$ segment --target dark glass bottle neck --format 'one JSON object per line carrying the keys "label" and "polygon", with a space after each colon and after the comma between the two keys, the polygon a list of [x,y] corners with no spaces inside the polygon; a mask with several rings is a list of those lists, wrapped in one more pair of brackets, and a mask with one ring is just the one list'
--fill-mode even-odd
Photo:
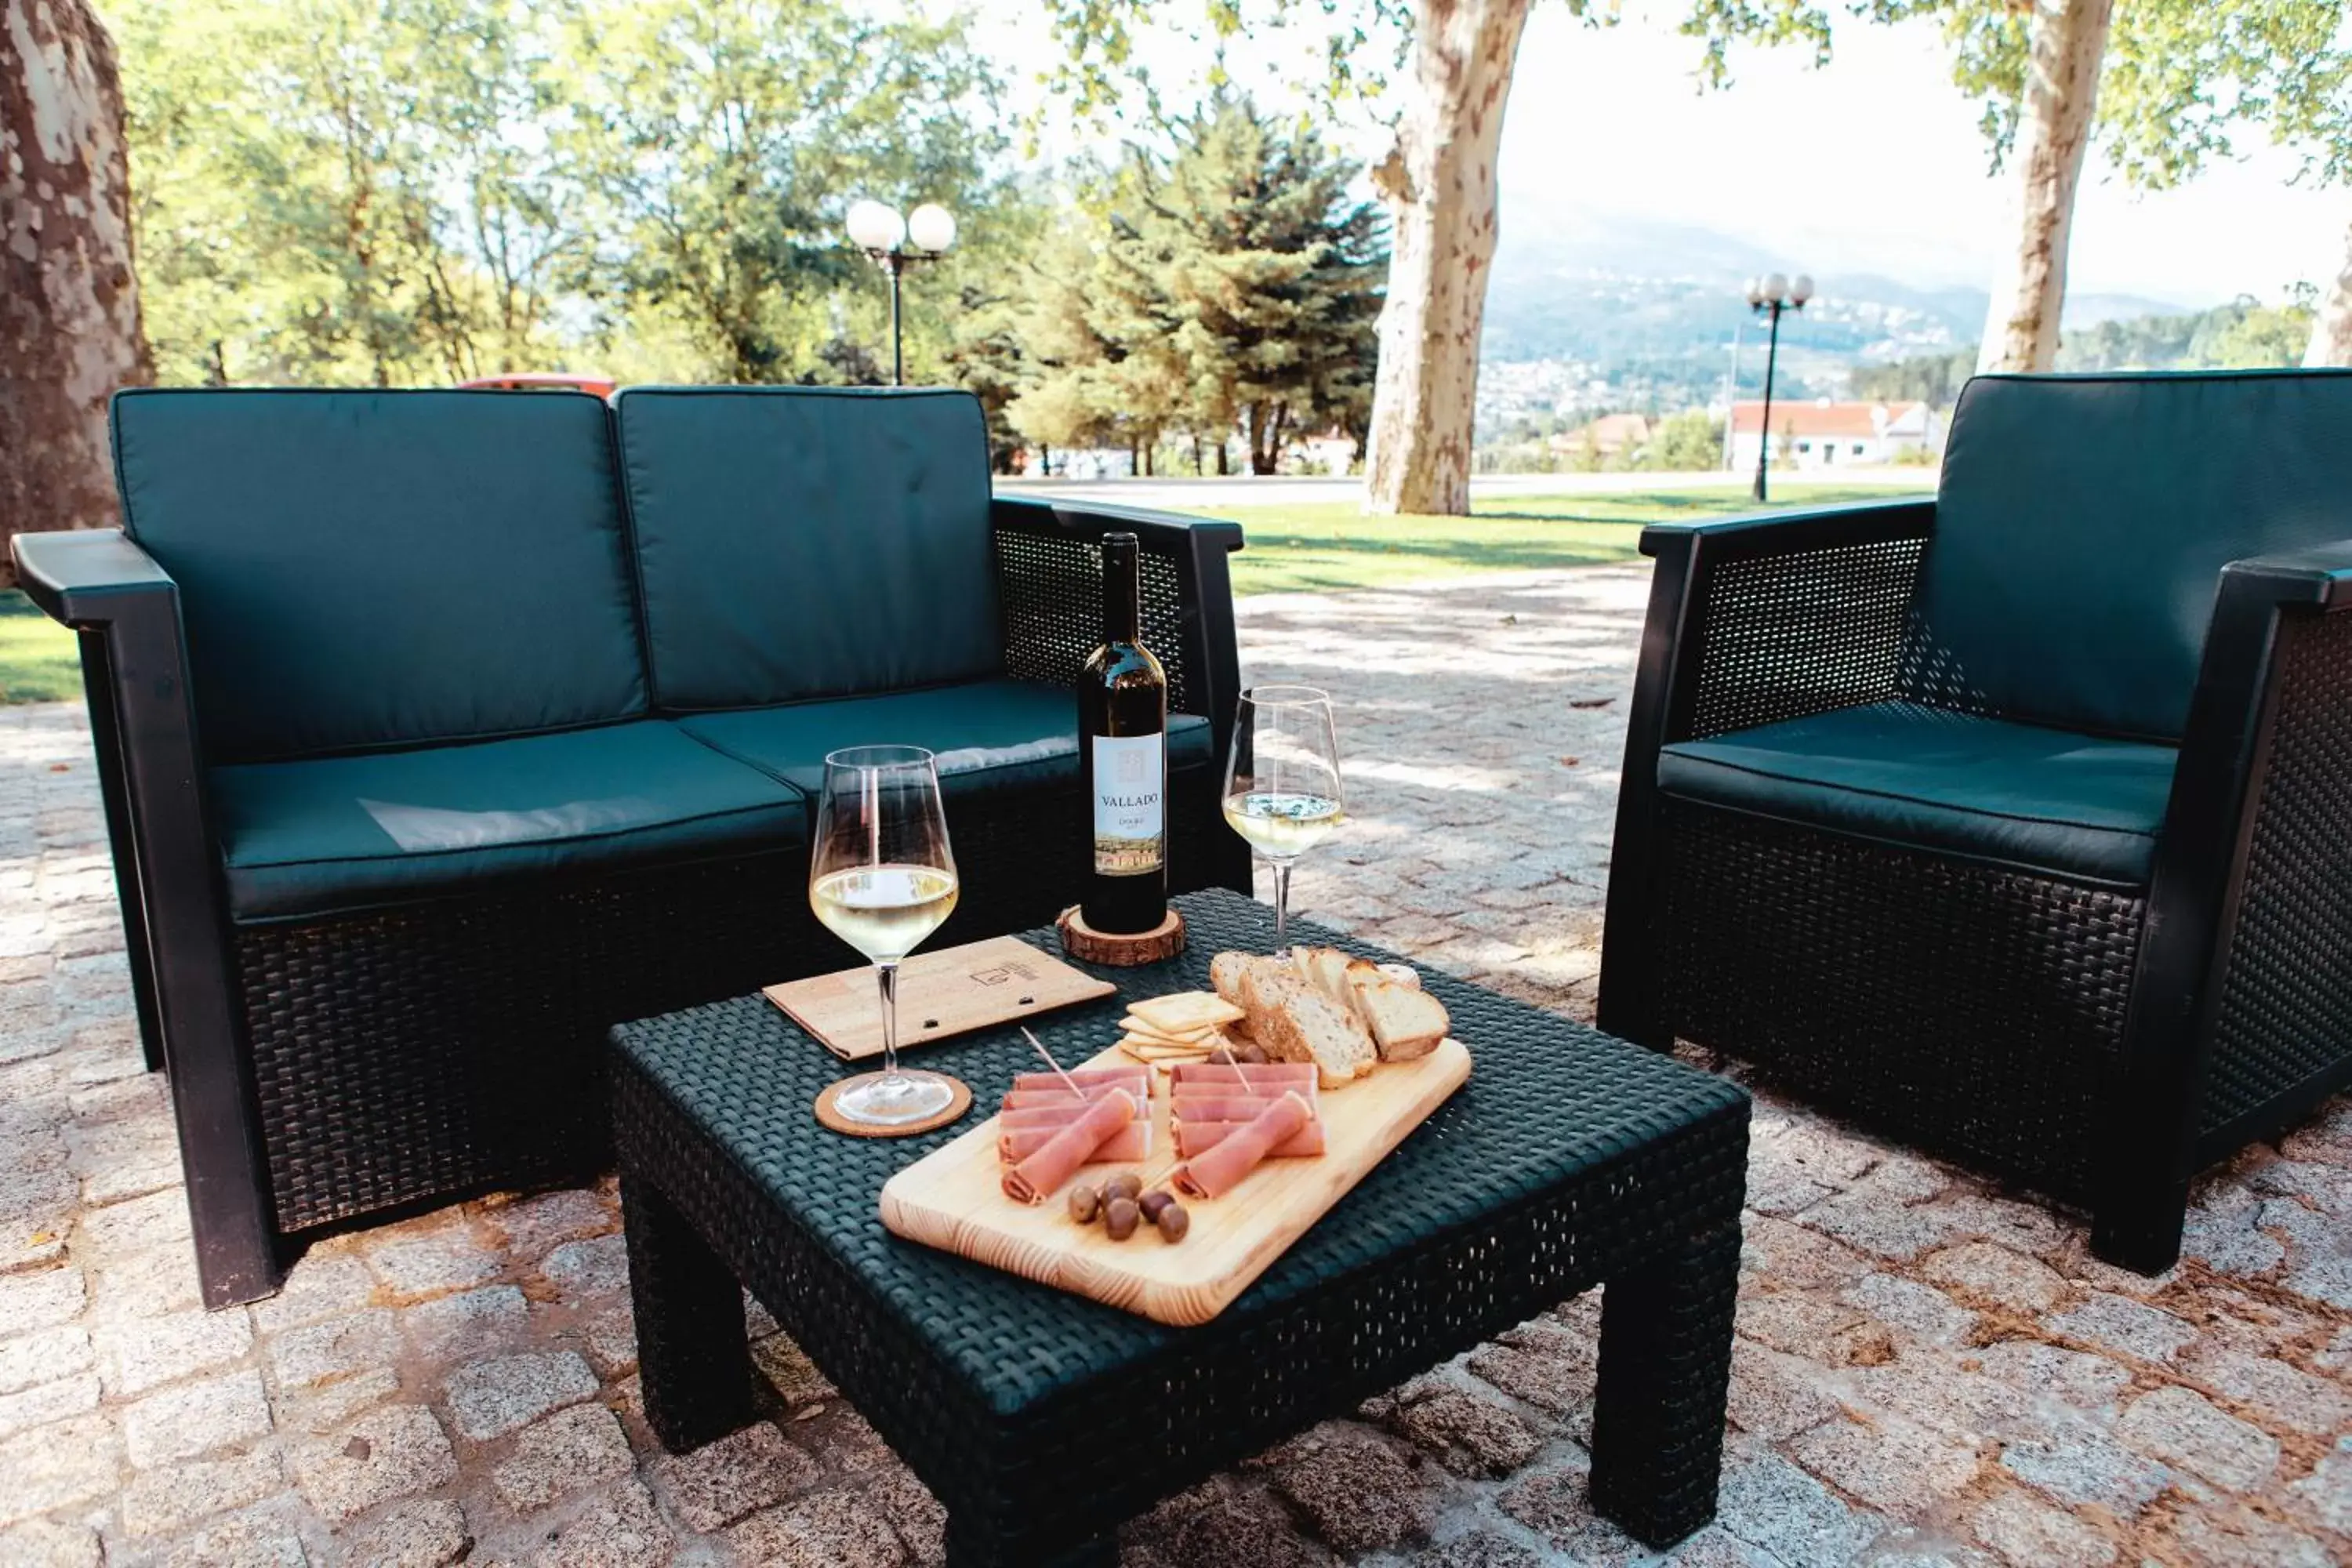
{"label": "dark glass bottle neck", "polygon": [[1105,535],[1102,542],[1104,632],[1104,642],[1133,644],[1139,639],[1139,584],[1137,539],[1133,534],[1113,533]]}

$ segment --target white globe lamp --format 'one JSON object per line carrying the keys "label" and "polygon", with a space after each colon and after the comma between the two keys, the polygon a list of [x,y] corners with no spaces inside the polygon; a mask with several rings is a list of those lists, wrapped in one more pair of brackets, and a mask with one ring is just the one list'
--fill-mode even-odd
{"label": "white globe lamp", "polygon": [[846,214],[845,227],[852,241],[862,248],[873,251],[895,250],[906,236],[906,221],[897,210],[882,203],[868,198],[852,203]]}
{"label": "white globe lamp", "polygon": [[956,220],[949,210],[937,204],[926,203],[914,208],[907,219],[907,232],[914,246],[922,251],[933,254],[944,253],[952,246],[957,233]]}

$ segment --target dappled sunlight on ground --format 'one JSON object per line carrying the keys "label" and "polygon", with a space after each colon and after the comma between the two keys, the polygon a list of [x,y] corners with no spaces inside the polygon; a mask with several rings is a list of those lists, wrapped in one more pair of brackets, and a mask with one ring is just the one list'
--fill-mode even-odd
{"label": "dappled sunlight on ground", "polygon": [[[940,1512],[871,1429],[755,1310],[767,1421],[690,1456],[662,1456],[644,1426],[612,1185],[464,1204],[313,1247],[276,1300],[219,1314],[198,1309],[167,1095],[141,1068],[85,724],[74,706],[0,710],[0,1563],[451,1563],[593,1565],[774,1563],[785,1568],[906,1568],[941,1562]],[[1585,1296],[1161,1506],[1123,1532],[1125,1568],[1535,1568],[1538,1564],[1806,1568],[1825,1564],[2324,1564],[2352,1559],[2352,1105],[2343,1100],[2200,1184],[2182,1266],[2147,1280],[2092,1260],[2080,1219],[1856,1133],[1764,1092],[1754,1121],[1743,1279],[1719,1521],[1663,1560],[1593,1517],[1585,1500],[1599,1300]],[[1622,731],[1647,584],[1641,566],[1247,599],[1240,607],[1245,679],[1322,684],[1337,697],[1350,820],[1297,875],[1297,907],[1368,939],[1578,1018],[1591,1017]]]}

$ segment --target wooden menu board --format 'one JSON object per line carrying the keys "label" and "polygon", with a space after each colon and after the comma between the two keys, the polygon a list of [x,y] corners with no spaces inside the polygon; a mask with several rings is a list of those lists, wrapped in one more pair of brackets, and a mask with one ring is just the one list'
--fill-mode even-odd
{"label": "wooden menu board", "polygon": [[[901,1050],[1113,994],[1116,988],[1013,937],[1006,936],[915,955],[900,964],[898,1013]],[[883,1053],[877,984],[870,965],[768,987],[762,993],[839,1058],[856,1062]]]}

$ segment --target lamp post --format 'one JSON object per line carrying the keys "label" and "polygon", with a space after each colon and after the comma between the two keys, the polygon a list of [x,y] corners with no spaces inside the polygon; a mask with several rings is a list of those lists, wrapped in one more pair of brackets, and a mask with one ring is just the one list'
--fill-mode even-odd
{"label": "lamp post", "polygon": [[1748,281],[1746,297],[1752,310],[1759,314],[1769,313],[1769,337],[1758,466],[1752,490],[1753,499],[1759,502],[1767,500],[1767,478],[1770,437],[1769,418],[1777,359],[1778,331],[1783,310],[1801,310],[1813,295],[1814,283],[1809,275],[1798,274],[1792,279],[1778,272]]}
{"label": "lamp post", "polygon": [[901,322],[901,279],[906,268],[914,264],[940,259],[954,242],[957,226],[953,215],[937,204],[924,204],[904,216],[884,203],[864,198],[850,205],[845,225],[851,240],[889,277],[893,385],[904,385]]}

